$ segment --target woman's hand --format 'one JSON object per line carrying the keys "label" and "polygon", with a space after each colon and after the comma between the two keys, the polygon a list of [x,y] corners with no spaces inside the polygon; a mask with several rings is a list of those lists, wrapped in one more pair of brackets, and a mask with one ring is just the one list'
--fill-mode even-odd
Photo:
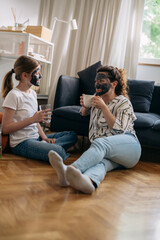
{"label": "woman's hand", "polygon": [[51,116],[48,116],[52,114],[50,109],[45,109],[47,110],[38,111],[34,114],[32,118],[33,118],[34,123],[37,123],[42,122],[47,123],[47,120],[51,118]]}
{"label": "woman's hand", "polygon": [[42,139],[45,141],[52,144],[55,144],[56,139],[54,138],[50,139],[52,138],[44,138],[46,139]]}
{"label": "woman's hand", "polygon": [[92,103],[94,106],[95,107],[102,110],[104,108],[106,108],[106,105],[104,101],[101,97],[97,96],[94,96],[92,99]]}

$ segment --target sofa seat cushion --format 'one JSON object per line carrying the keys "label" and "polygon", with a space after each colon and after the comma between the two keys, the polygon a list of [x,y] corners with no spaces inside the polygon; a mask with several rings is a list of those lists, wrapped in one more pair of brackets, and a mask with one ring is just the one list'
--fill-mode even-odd
{"label": "sofa seat cushion", "polygon": [[65,107],[61,107],[54,110],[52,116],[54,119],[54,116],[58,116],[63,118],[66,119],[72,120],[80,122],[82,121],[83,122],[88,122],[89,120],[89,116],[84,117],[80,115],[79,111],[80,111],[81,106],[63,106]]}
{"label": "sofa seat cushion", "polygon": [[98,62],[77,73],[80,78],[80,83],[81,93],[93,95],[95,92],[95,78],[97,71],[98,68],[102,66],[101,61],[98,61]]}
{"label": "sofa seat cushion", "polygon": [[141,145],[146,146],[157,148],[160,148],[160,133],[159,131],[155,131],[151,128],[146,128],[148,129],[143,128],[139,128],[136,130],[136,134],[141,144]]}
{"label": "sofa seat cushion", "polygon": [[89,116],[83,117],[81,116],[79,112],[81,107],[79,106],[64,106],[53,110],[50,127],[50,130],[53,131],[57,132],[62,131],[74,131],[78,134],[76,135],[87,136],[88,136],[89,122]]}
{"label": "sofa seat cushion", "polygon": [[160,130],[160,115],[159,118],[154,124],[153,129],[156,130]]}
{"label": "sofa seat cushion", "polygon": [[129,96],[135,112],[141,112],[145,113],[149,112],[152,98],[152,94],[154,89],[154,81],[135,80],[128,80],[129,92]]}
{"label": "sofa seat cushion", "polygon": [[155,125],[156,121],[160,119],[160,115],[159,114],[151,113],[143,113],[135,112],[135,114],[137,118],[134,123],[134,127],[137,128],[151,128]]}

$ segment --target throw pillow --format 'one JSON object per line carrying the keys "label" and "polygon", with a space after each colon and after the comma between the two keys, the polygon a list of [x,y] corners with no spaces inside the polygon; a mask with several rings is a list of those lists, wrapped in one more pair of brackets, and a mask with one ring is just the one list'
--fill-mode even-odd
{"label": "throw pillow", "polygon": [[94,82],[96,74],[97,69],[102,66],[101,61],[100,61],[96,63],[77,73],[80,78],[80,83],[81,93],[93,95],[92,94],[96,93],[95,92],[95,82]]}
{"label": "throw pillow", "polygon": [[152,94],[154,89],[154,81],[135,80],[128,80],[129,92],[129,96],[135,112],[142,112],[146,113],[149,112],[152,98]]}

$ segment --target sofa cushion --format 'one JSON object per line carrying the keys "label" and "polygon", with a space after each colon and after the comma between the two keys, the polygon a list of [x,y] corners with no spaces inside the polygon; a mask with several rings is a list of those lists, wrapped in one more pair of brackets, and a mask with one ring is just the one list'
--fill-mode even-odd
{"label": "sofa cushion", "polygon": [[[79,78],[69,76],[65,75],[61,75],[58,80],[58,81],[55,98],[54,103],[54,109],[62,106],[73,105],[78,105],[80,104],[80,100],[79,95],[80,97],[79,87],[80,83],[78,82],[80,81]],[[74,92],[73,90],[74,88]]]}
{"label": "sofa cushion", "polygon": [[80,78],[80,83],[81,93],[93,95],[92,94],[96,93],[95,92],[95,82],[94,82],[96,74],[97,69],[102,66],[101,61],[99,61],[83,70],[77,73]]}
{"label": "sofa cushion", "polygon": [[145,113],[149,112],[152,98],[152,94],[154,89],[154,81],[135,80],[128,80],[129,92],[129,96],[135,112],[141,112]]}
{"label": "sofa cushion", "polygon": [[158,119],[154,124],[153,129],[156,130],[160,130],[160,119]]}
{"label": "sofa cushion", "polygon": [[154,90],[152,96],[152,100],[150,108],[150,112],[156,113],[160,114],[160,107],[156,106],[158,105],[156,104],[160,102],[160,85],[154,85]]}
{"label": "sofa cushion", "polygon": [[159,115],[154,113],[143,113],[135,112],[135,114],[137,118],[134,123],[134,127],[137,128],[152,128],[155,124],[158,119],[159,119]]}
{"label": "sofa cushion", "polygon": [[55,109],[53,112],[50,126],[50,130],[53,131],[59,132],[60,131],[74,131],[78,134],[76,135],[88,136],[89,122],[89,116],[83,117],[81,116],[79,112],[81,107],[79,106],[66,106]]}
{"label": "sofa cushion", "polygon": [[54,120],[54,116],[58,116],[64,118],[64,119],[68,119],[80,122],[88,122],[89,120],[89,116],[84,117],[80,115],[79,111],[80,111],[81,106],[63,106],[65,107],[61,107],[54,110],[52,116]]}
{"label": "sofa cushion", "polygon": [[160,140],[160,135],[159,131],[155,131],[151,128],[143,129],[144,128],[139,128],[136,130],[136,134],[141,144],[141,145],[146,146],[152,147],[155,148],[160,148],[160,143],[159,138]]}

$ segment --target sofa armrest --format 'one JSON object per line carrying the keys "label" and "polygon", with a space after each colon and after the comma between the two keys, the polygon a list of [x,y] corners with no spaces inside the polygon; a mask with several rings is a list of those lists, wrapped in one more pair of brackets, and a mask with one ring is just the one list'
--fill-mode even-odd
{"label": "sofa armrest", "polygon": [[58,80],[58,81],[55,98],[54,105],[54,109],[57,108],[64,106],[79,105],[80,105],[80,83],[79,78],[63,75],[61,75]]}

